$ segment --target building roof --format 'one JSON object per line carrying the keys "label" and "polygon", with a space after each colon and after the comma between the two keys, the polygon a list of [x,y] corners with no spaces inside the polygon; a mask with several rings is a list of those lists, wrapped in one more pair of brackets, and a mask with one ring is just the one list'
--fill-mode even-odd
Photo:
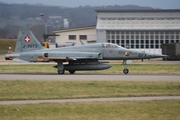
{"label": "building roof", "polygon": [[180,9],[98,9],[94,10],[97,12],[180,12]]}
{"label": "building roof", "polygon": [[93,26],[86,26],[74,28],[63,29],[59,30],[53,31],[53,33],[59,33],[64,32],[75,31],[80,30],[91,29],[95,29],[96,27],[96,25],[91,25]]}

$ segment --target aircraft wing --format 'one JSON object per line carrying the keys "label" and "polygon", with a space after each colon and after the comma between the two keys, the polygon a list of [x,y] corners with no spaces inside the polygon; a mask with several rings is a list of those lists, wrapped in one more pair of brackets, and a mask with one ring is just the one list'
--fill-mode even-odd
{"label": "aircraft wing", "polygon": [[82,59],[80,60],[85,59],[102,59],[103,57],[102,58],[102,53],[94,52],[52,52],[50,53],[45,53],[45,56],[44,57],[49,60],[53,61],[60,60],[66,60],[64,61],[73,60],[77,60]]}

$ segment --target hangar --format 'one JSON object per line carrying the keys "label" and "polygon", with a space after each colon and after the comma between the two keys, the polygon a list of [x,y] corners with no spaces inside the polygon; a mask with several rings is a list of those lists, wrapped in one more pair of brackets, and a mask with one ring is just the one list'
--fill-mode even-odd
{"label": "hangar", "polygon": [[180,10],[158,10],[154,9],[150,10],[107,10],[103,9],[105,10],[96,10],[97,14],[97,28],[96,26],[97,34],[97,42],[106,42],[115,43],[124,47],[134,49],[140,49],[148,52],[157,53],[161,53],[161,44],[170,43],[175,43],[180,42]]}
{"label": "hangar", "polygon": [[[86,27],[71,29],[56,31],[55,33],[60,35],[58,40],[58,37],[56,37],[56,42],[63,40],[67,42],[73,41],[71,38],[72,35],[77,36],[75,40],[81,39],[82,36],[86,36],[87,42],[87,43],[98,42],[102,42],[115,43],[121,46],[128,48],[141,50],[153,53],[160,53],[162,52],[161,47],[162,44],[173,43],[179,43],[180,41],[180,9],[169,9],[165,10],[159,9],[134,10],[133,10],[118,10],[98,9],[100,10],[96,10],[97,14],[97,25],[95,26]],[[66,33],[66,38],[62,37],[64,33],[65,31]],[[88,30],[92,31],[91,32],[90,34]],[[85,31],[87,32],[82,32]]]}

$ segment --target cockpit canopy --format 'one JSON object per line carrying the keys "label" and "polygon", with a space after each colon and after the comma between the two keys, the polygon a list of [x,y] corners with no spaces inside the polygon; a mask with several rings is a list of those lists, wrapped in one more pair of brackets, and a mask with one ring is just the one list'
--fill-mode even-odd
{"label": "cockpit canopy", "polygon": [[102,47],[105,48],[115,48],[122,47],[117,45],[118,44],[108,43],[102,43]]}

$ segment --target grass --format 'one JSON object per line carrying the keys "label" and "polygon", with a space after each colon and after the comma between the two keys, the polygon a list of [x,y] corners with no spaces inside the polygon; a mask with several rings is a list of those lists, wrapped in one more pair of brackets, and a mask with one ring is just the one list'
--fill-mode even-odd
{"label": "grass", "polygon": [[54,68],[52,67],[56,65],[54,64],[55,65],[51,64],[26,64],[18,65],[14,65],[8,64],[10,65],[0,65],[0,72],[36,72],[34,73],[39,72],[47,72],[52,73],[58,71]]}
{"label": "grass", "polygon": [[0,39],[0,54],[6,54],[8,51],[10,46],[11,47],[13,51],[15,48],[16,40],[14,39]]}
{"label": "grass", "polygon": [[91,98],[110,97],[141,96],[153,96],[180,95],[180,82],[129,82],[123,81],[125,82],[113,81],[49,81],[28,81],[24,80],[24,81],[19,80],[13,81],[9,81],[1,80],[0,83],[0,100],[17,100],[38,99],[49,99],[78,98]]}
{"label": "grass", "polygon": [[[155,120],[153,119],[162,120],[179,120],[180,116],[179,112],[180,110],[180,100],[164,100],[160,101],[156,100],[157,101],[138,101],[104,102],[93,102],[71,103],[46,103],[38,104],[16,105],[0,105],[0,119],[5,120],[62,120],[85,120],[129,120]],[[0,100],[16,100],[39,99],[47,99],[80,98],[105,97],[146,96],[153,96],[180,95],[180,82],[130,82],[126,81],[122,82],[118,81],[55,81],[26,81],[20,80],[10,81],[0,80]],[[128,66],[130,70],[130,73],[155,74],[180,74],[180,64],[163,64],[157,65],[149,64],[141,65],[133,64]],[[53,64],[38,64],[14,65],[8,64],[10,65],[0,65],[0,72],[41,72],[56,73],[56,69],[52,68]],[[117,64],[113,64],[111,69],[100,71],[87,71],[79,72],[84,73],[93,73],[110,74],[108,73],[117,74],[122,73],[123,65]]]}
{"label": "grass", "polygon": [[53,103],[43,104],[15,105],[0,105],[0,118],[3,120],[57,120],[179,120],[180,118],[180,113],[179,115],[180,107],[180,100],[166,100],[162,101],[135,101],[113,102],[98,102],[76,103]]}
{"label": "grass", "polygon": [[[130,74],[180,74],[180,64],[131,64],[127,66],[130,71]],[[14,65],[10,63],[8,64],[10,65],[0,65],[0,71],[1,73],[6,72],[13,72],[11,73],[18,72],[27,72],[44,73],[42,72],[49,73],[57,73],[57,69],[53,68],[53,66],[57,64],[53,63],[55,64],[28,64]],[[76,73],[92,73],[109,74],[123,74],[122,69],[123,71],[124,67],[122,64],[112,64],[112,67],[109,69],[98,71],[76,71]]]}

